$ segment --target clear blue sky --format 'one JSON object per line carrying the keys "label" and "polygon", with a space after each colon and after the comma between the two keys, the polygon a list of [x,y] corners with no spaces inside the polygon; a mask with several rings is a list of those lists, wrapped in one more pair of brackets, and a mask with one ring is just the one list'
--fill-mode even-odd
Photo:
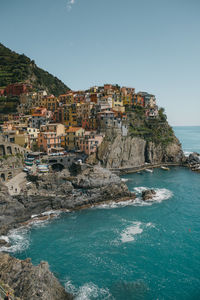
{"label": "clear blue sky", "polygon": [[135,87],[137,91],[147,91],[156,95],[159,106],[165,107],[170,125],[200,125],[200,0],[53,0],[0,0],[0,41],[6,46],[17,52],[25,54],[35,61],[38,65],[58,77],[72,89],[86,89],[91,86],[106,83],[111,83]]}

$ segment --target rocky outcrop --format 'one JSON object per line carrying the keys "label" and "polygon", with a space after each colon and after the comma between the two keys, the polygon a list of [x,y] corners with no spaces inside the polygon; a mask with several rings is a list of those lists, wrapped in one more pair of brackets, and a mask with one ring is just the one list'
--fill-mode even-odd
{"label": "rocky outcrop", "polygon": [[9,229],[13,228],[15,225],[16,220],[20,219],[21,220],[26,219],[26,217],[24,214],[24,208],[22,204],[17,201],[17,199],[13,198],[9,195],[7,187],[0,183],[0,235],[6,234]]}
{"label": "rocky outcrop", "polygon": [[0,235],[5,235],[9,229],[16,227],[30,219],[32,215],[38,215],[46,211],[54,210],[67,209],[72,210],[106,201],[115,201],[119,199],[134,197],[133,193],[130,193],[125,183],[123,183],[119,177],[104,168],[96,166],[95,167],[87,166],[75,177],[70,175],[69,171],[65,170],[61,172],[49,174],[44,174],[41,176],[32,176],[28,177],[28,184],[25,185],[20,195],[13,197],[9,196],[7,188],[1,184],[0,189]]}
{"label": "rocky outcrop", "polygon": [[200,154],[196,152],[192,152],[194,153],[191,153],[187,159],[187,162],[190,164],[200,164]]}
{"label": "rocky outcrop", "polygon": [[187,159],[186,162],[191,169],[193,171],[200,172],[200,154],[196,152],[192,153],[191,153]]}
{"label": "rocky outcrop", "polygon": [[163,163],[170,162],[178,163],[182,162],[184,157],[181,145],[178,140],[174,136],[173,142],[172,142],[165,146],[162,144],[156,144],[152,142],[148,142],[144,139],[136,137],[126,136],[128,137],[122,137],[121,135],[117,135],[111,139],[105,139],[98,149],[96,157],[101,163],[101,164],[107,168],[124,168],[141,166],[146,162],[153,164]]}
{"label": "rocky outcrop", "polygon": [[142,200],[147,201],[147,200],[151,200],[156,194],[156,192],[152,189],[148,190],[142,191]]}
{"label": "rocky outcrop", "polygon": [[78,175],[72,180],[73,185],[79,188],[90,189],[97,188],[101,188],[101,187],[110,185],[114,184],[121,185],[121,179],[116,175],[112,173],[107,169],[97,166],[91,167],[93,166],[88,166],[88,168]]}
{"label": "rocky outcrop", "polygon": [[0,278],[2,282],[12,288],[14,292],[14,297],[20,297],[21,300],[40,300],[38,299],[47,300],[58,300],[62,299],[65,300],[69,300],[73,297],[65,291],[64,287],[62,287],[58,281],[54,276],[49,270],[48,263],[42,262],[37,266],[32,266],[30,259],[27,259],[22,261],[13,257],[9,256],[8,254],[0,253]]}
{"label": "rocky outcrop", "polygon": [[145,154],[145,161],[153,164],[170,162],[179,163],[183,161],[184,157],[183,151],[182,150],[181,145],[177,138],[174,137],[174,141],[165,146],[162,144],[156,144],[152,142],[148,142],[146,145]]}

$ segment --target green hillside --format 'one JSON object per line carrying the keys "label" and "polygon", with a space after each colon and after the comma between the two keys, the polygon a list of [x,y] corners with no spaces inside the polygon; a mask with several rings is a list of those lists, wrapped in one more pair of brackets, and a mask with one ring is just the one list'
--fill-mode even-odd
{"label": "green hillside", "polygon": [[36,66],[35,62],[23,54],[19,54],[11,50],[0,43],[0,88],[4,87],[11,83],[22,82],[27,82],[33,85],[34,90],[39,90],[44,89],[48,91],[48,93],[53,94],[57,96],[64,93],[69,89],[63,82],[46,71]]}

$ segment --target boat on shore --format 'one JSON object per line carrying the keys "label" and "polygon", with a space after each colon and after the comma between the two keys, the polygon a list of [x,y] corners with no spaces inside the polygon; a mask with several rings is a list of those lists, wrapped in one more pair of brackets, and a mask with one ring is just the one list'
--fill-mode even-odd
{"label": "boat on shore", "polygon": [[153,173],[153,169],[145,169],[146,173],[147,172]]}
{"label": "boat on shore", "polygon": [[171,168],[164,166],[159,167],[163,170],[169,171],[170,169]]}

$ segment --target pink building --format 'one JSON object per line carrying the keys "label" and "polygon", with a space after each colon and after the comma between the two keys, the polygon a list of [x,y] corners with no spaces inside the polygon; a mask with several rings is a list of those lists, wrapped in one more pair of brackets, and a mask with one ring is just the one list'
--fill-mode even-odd
{"label": "pink building", "polygon": [[78,145],[79,145],[79,149],[83,152],[85,152],[85,154],[89,155],[96,152],[97,149],[102,142],[104,137],[102,134],[96,134],[96,132],[88,131],[86,131],[83,137],[79,138]]}
{"label": "pink building", "polygon": [[61,137],[56,135],[56,132],[40,132],[38,135],[38,146],[41,152],[42,151],[43,151],[49,154],[53,152],[57,152],[65,150],[62,148],[61,150]]}

